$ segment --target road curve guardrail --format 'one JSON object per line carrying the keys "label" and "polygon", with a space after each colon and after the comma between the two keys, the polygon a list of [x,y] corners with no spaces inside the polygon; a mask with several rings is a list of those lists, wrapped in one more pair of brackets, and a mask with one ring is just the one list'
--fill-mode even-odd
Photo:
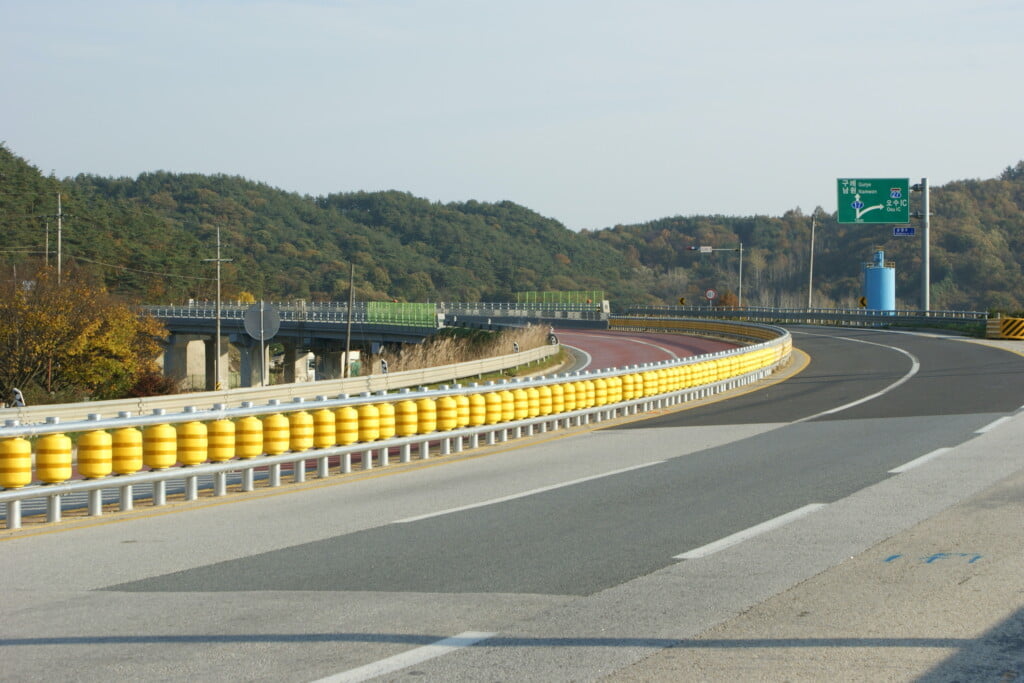
{"label": "road curve guardrail", "polygon": [[[742,345],[735,349],[669,361],[605,370],[427,389],[365,391],[358,396],[295,398],[288,403],[274,397],[259,405],[247,400],[236,408],[219,403],[206,410],[191,404],[173,413],[158,407],[146,415],[97,416],[65,422],[55,418],[27,426],[10,419],[0,430],[0,491],[6,529],[20,529],[25,519],[44,524],[62,520],[62,498],[82,495],[84,513],[94,517],[111,510],[132,510],[140,490],[153,507],[167,504],[169,483],[184,501],[255,490],[258,470],[267,487],[281,486],[283,470],[289,472],[293,482],[304,482],[309,471],[320,477],[351,473],[355,462],[365,469],[389,465],[392,458],[409,463],[415,454],[424,459],[539,432],[587,424],[695,401],[760,381],[788,362],[792,349],[791,336],[782,328],[744,323],[722,323]],[[685,325],[661,330],[692,334]]]}
{"label": "road curve guardrail", "polygon": [[862,327],[937,327],[975,330],[981,332],[984,328],[989,314],[980,311],[910,310],[894,310],[888,311],[863,309],[813,308],[734,307],[728,306],[634,306],[624,311],[624,317],[712,319],[754,322],[773,325],[796,324],[840,325]]}
{"label": "road curve guardrail", "polygon": [[[398,372],[370,374],[345,379],[323,380],[256,387],[247,387],[216,391],[191,392],[184,394],[53,405],[45,405],[2,409],[0,414],[6,421],[17,420],[21,435],[32,436],[52,432],[52,427],[46,425],[55,420],[60,424],[87,419],[94,415],[113,417],[124,413],[139,415],[160,410],[169,413],[180,412],[190,405],[203,411],[217,407],[236,408],[248,403],[289,402],[298,400],[311,401],[320,396],[354,395],[457,382],[466,378],[487,375],[540,362],[558,352],[558,346],[546,345],[511,354],[428,368]],[[5,428],[0,426],[0,439],[4,438]]]}

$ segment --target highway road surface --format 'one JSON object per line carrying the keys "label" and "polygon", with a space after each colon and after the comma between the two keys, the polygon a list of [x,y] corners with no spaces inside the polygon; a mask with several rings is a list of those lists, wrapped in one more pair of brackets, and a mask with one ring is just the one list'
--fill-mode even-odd
{"label": "highway road surface", "polygon": [[[49,529],[0,535],[0,679],[317,681],[321,680],[546,681],[720,679],[770,677],[777,650],[833,651],[807,679],[874,680],[962,674],[977,662],[948,663],[984,642],[989,663],[1020,652],[1021,640],[983,638],[988,618],[1015,619],[1021,614],[1020,546],[962,533],[942,516],[1023,471],[1024,359],[1012,352],[953,338],[879,331],[803,327],[792,329],[799,352],[788,374],[727,400],[508,443],[451,457],[213,501],[65,523]],[[894,613],[858,591],[866,575],[894,593],[911,586],[926,597]],[[818,604],[850,605],[848,614],[780,610],[776,602],[816,586]],[[864,624],[867,638],[837,638],[843,620]],[[671,339],[643,337],[641,348],[671,347]],[[750,654],[731,669],[713,668],[738,652]],[[986,504],[1019,510],[1005,493]],[[991,580],[1012,570],[1017,582]],[[858,658],[869,647],[873,669]],[[803,623],[799,636],[778,637]]]}

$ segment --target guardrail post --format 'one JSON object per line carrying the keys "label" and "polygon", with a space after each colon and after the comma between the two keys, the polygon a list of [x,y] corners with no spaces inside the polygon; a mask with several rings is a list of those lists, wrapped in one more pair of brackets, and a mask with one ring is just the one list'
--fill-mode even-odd
{"label": "guardrail post", "polygon": [[216,497],[221,497],[226,495],[227,489],[227,472],[216,472],[213,477],[213,495]]}
{"label": "guardrail post", "polygon": [[47,522],[53,523],[61,521],[61,502],[59,494],[50,494],[47,499]]}
{"label": "guardrail post", "polygon": [[88,514],[91,516],[101,516],[103,511],[102,502],[102,490],[97,489],[89,492]]}
{"label": "guardrail post", "polygon": [[119,511],[126,512],[133,510],[134,506],[133,495],[133,485],[129,484],[124,484],[120,488]]}
{"label": "guardrail post", "polygon": [[153,483],[153,495],[152,502],[154,506],[162,506],[166,504],[166,480],[161,480]]}
{"label": "guardrail post", "polygon": [[190,501],[195,501],[198,497],[198,476],[188,476],[185,481],[185,500]]}
{"label": "guardrail post", "polygon": [[22,528],[21,507],[21,500],[15,500],[13,501],[9,501],[6,505],[6,529],[18,529]]}

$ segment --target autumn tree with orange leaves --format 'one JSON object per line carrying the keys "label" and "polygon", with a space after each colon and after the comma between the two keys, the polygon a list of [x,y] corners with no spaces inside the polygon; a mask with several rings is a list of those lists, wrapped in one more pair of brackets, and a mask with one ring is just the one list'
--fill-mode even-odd
{"label": "autumn tree with orange leaves", "polygon": [[30,278],[4,278],[0,283],[0,399],[8,401],[14,388],[20,388],[31,403],[116,398],[129,395],[138,382],[158,371],[155,361],[166,333],[159,321],[147,316],[141,316],[128,306],[115,300],[102,288],[83,282],[80,276],[65,271],[60,285],[52,269],[43,268]]}

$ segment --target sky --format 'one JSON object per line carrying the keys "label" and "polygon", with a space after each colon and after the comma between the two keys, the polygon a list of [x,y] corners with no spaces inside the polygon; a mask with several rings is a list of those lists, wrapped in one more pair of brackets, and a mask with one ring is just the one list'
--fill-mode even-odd
{"label": "sky", "polygon": [[1024,158],[1024,3],[1014,0],[518,0],[511,2],[464,0],[0,0],[0,142],[48,175],[134,176],[151,171],[236,175],[304,195],[397,189],[434,201],[513,201],[576,230],[639,223],[679,214],[780,215],[791,209],[836,211],[836,178],[927,178],[932,187],[957,179],[992,178]]}

